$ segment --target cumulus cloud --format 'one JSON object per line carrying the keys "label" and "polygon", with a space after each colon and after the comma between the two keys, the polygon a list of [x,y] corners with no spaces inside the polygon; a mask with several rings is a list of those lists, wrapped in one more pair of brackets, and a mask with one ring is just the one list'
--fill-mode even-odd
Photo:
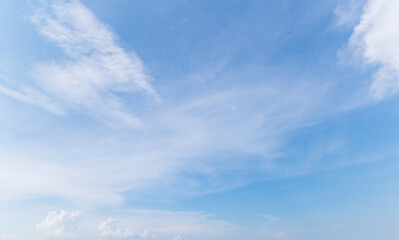
{"label": "cumulus cloud", "polygon": [[47,216],[43,221],[36,225],[37,229],[42,232],[46,235],[57,236],[66,236],[71,235],[76,228],[78,222],[82,217],[83,213],[79,211],[68,212],[64,210],[59,211],[61,212],[53,211],[49,212]]}
{"label": "cumulus cloud", "polygon": [[118,227],[115,226],[117,222],[118,221],[110,217],[108,219],[100,224],[98,228],[101,232],[100,235],[103,237],[123,238],[140,239],[146,239],[150,237],[150,234],[147,230],[142,233],[137,232],[129,228],[126,228],[122,229]]}
{"label": "cumulus cloud", "polygon": [[369,0],[364,8],[359,24],[355,26],[353,33],[350,39],[350,45],[354,47],[360,54],[365,63],[374,65],[378,68],[373,76],[373,81],[370,88],[370,92],[373,98],[380,100],[397,93],[399,89],[399,28],[396,26],[399,21],[399,2],[388,0]]}

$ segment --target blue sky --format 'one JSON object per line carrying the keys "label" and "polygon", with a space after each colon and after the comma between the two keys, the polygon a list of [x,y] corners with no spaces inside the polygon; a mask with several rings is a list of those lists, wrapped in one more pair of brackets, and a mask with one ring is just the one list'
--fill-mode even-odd
{"label": "blue sky", "polygon": [[0,3],[0,191],[0,239],[68,239],[243,240],[290,239],[294,240],[361,239],[398,239],[399,164],[398,159],[399,121],[399,31],[397,27],[399,2],[386,0],[266,1],[229,1],[53,0],[20,0]]}

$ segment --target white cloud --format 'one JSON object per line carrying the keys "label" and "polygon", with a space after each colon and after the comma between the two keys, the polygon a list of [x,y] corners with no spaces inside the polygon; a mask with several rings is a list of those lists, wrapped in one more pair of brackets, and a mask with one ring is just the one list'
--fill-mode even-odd
{"label": "white cloud", "polygon": [[117,94],[140,92],[145,92],[153,99],[159,99],[157,94],[150,84],[151,77],[145,73],[145,69],[141,60],[135,53],[126,51],[117,44],[117,36],[110,28],[97,19],[95,15],[78,0],[70,1],[44,1],[40,7],[36,8],[34,14],[30,19],[37,27],[40,33],[52,42],[58,45],[67,55],[69,59],[37,63],[32,72],[34,83],[30,89],[35,88],[42,93],[25,94],[25,90],[11,90],[4,87],[0,88],[1,92],[22,101],[33,104],[55,113],[61,113],[68,109],[79,109],[111,124],[115,122],[135,127],[140,126],[140,121],[129,112],[121,99]]}
{"label": "white cloud", "polygon": [[79,211],[68,212],[64,210],[59,211],[61,212],[53,211],[49,212],[47,216],[43,221],[36,225],[37,229],[42,232],[46,235],[57,236],[66,236],[71,235],[76,228],[77,223],[82,217],[83,213]]}
{"label": "white cloud", "polygon": [[115,226],[117,222],[116,220],[109,217],[108,219],[100,224],[98,228],[101,232],[100,236],[104,237],[123,238],[145,239],[150,238],[150,234],[147,230],[142,233],[137,232],[129,228],[126,228],[122,229],[118,227]]}
{"label": "white cloud", "polygon": [[370,92],[373,98],[380,100],[396,93],[399,89],[399,28],[396,26],[399,21],[399,1],[385,0],[369,0],[365,7],[359,24],[355,26],[354,31],[350,39],[350,44],[359,52],[365,63],[371,64],[376,66],[377,70],[373,77],[373,81],[370,88]]}

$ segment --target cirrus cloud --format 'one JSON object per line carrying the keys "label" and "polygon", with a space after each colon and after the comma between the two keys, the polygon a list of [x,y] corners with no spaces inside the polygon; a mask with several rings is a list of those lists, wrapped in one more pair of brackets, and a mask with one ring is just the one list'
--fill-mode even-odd
{"label": "cirrus cloud", "polygon": [[134,52],[123,49],[117,42],[118,37],[108,26],[103,23],[84,5],[78,0],[72,1],[43,1],[41,5],[35,8],[34,13],[29,19],[37,28],[40,33],[49,41],[56,44],[66,55],[65,59],[50,60],[43,62],[37,62],[31,71],[32,81],[22,87],[14,86],[15,90],[0,85],[0,92],[21,101],[32,104],[57,114],[62,114],[71,109],[84,112],[112,125],[121,124],[132,127],[140,127],[140,120],[131,113],[118,95],[122,94],[145,93],[153,100],[158,101],[160,97],[150,84],[151,78],[146,72],[144,65],[139,57]]}

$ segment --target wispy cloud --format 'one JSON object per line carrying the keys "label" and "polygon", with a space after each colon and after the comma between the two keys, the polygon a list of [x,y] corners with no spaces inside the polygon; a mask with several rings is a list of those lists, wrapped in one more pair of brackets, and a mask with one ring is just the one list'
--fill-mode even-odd
{"label": "wispy cloud", "polygon": [[[82,217],[82,213],[73,211],[69,212],[59,211],[50,212],[46,218],[41,223],[37,224],[37,230],[46,236],[51,237],[65,237],[70,238],[81,237],[84,233],[91,238],[104,239],[133,239],[142,240],[157,239],[166,240],[179,239],[183,240],[192,239],[219,239],[233,236],[241,236],[240,232],[245,227],[226,221],[217,219],[212,215],[204,212],[188,211],[172,211],[141,209],[118,208],[113,210],[112,217],[107,217],[99,211],[89,212]],[[234,239],[240,239],[236,237]]]}
{"label": "wispy cloud", "polygon": [[[274,230],[269,227],[265,227],[260,230],[255,226],[250,226],[242,225],[219,219],[215,215],[199,211],[171,211],[148,209],[134,209],[123,207],[125,208],[113,209],[113,217],[105,218],[101,212],[93,212],[86,214],[84,218],[79,217],[79,221],[71,221],[72,212],[62,213],[63,212],[50,212],[49,215],[41,224],[47,226],[45,231],[41,231],[52,237],[66,236],[73,237],[72,232],[75,235],[85,233],[93,238],[96,236],[105,239],[138,239],[143,240],[147,239],[176,240],[205,239],[242,239],[246,238],[255,239],[274,239],[277,237],[283,237],[283,233],[275,234],[279,232]],[[79,229],[76,223],[79,222]]]}
{"label": "wispy cloud", "polygon": [[76,224],[81,218],[83,213],[79,211],[68,212],[62,209],[59,213],[56,211],[49,212],[46,218],[35,227],[40,231],[42,231],[45,235],[58,236],[67,236],[71,235],[76,228]]}
{"label": "wispy cloud", "polygon": [[[46,95],[46,103],[54,102],[65,112],[68,108],[82,109],[109,123],[122,122],[132,126],[138,126],[142,123],[140,130],[128,132],[108,132],[100,128],[84,134],[70,132],[70,129],[59,130],[56,135],[46,137],[41,141],[37,140],[25,149],[24,157],[10,150],[20,148],[11,145],[3,156],[14,160],[12,164],[3,159],[4,167],[0,170],[10,179],[15,179],[14,190],[1,183],[0,188],[5,190],[4,199],[27,194],[41,194],[61,197],[73,201],[106,204],[120,204],[126,191],[149,189],[153,191],[172,186],[174,191],[192,194],[218,191],[243,185],[249,182],[273,178],[285,173],[284,168],[276,159],[282,152],[279,148],[286,134],[295,129],[316,123],[324,116],[334,111],[330,108],[326,111],[330,95],[327,84],[308,81],[291,82],[271,79],[269,75],[250,67],[234,69],[223,67],[219,70],[238,82],[254,77],[254,85],[240,88],[226,86],[216,91],[188,96],[176,102],[168,99],[171,104],[162,106],[138,118],[132,116],[115,92],[145,92],[156,99],[158,95],[149,83],[150,79],[138,57],[128,53],[117,44],[117,36],[90,11],[78,1],[57,1],[43,4],[35,10],[31,20],[45,37],[60,47],[67,55],[69,59],[38,64],[34,70],[35,82],[34,86]],[[16,91],[8,91],[11,96],[30,102],[36,97],[24,97]],[[203,69],[199,69],[196,78],[213,78]],[[65,136],[62,144],[54,146],[52,137],[58,139]],[[35,167],[35,162],[40,162],[48,171]],[[47,156],[34,154],[40,148]],[[184,183],[173,186],[177,182]]]}
{"label": "wispy cloud", "polygon": [[358,23],[360,16],[362,13],[362,9],[364,5],[366,2],[366,0],[339,0],[337,6],[334,10],[334,12],[337,18],[337,25],[340,26],[352,27]]}
{"label": "wispy cloud", "polygon": [[38,106],[46,110],[59,115],[63,115],[64,111],[59,104],[52,102],[50,98],[28,87],[25,87],[25,89],[21,90],[21,92],[10,89],[0,85],[0,93],[1,93],[18,100],[26,103]]}
{"label": "wispy cloud", "polygon": [[[276,159],[280,154],[279,147],[286,133],[296,128],[313,124],[324,114],[323,101],[315,101],[325,97],[325,93],[321,87],[318,94],[309,94],[310,89],[305,86],[288,87],[283,89],[263,86],[258,88],[234,89],[202,96],[144,117],[145,124],[139,131],[129,132],[106,132],[96,129],[92,132],[88,131],[82,136],[82,132],[74,133],[61,130],[39,142],[31,143],[27,146],[8,146],[3,152],[3,167],[0,172],[15,182],[13,189],[4,184],[0,184],[5,199],[28,194],[40,194],[57,196],[77,202],[108,204],[121,204],[125,191],[137,191],[156,192],[171,188],[176,192],[183,192],[187,194],[213,192],[235,187],[254,181],[279,177],[284,170]],[[66,136],[59,145],[54,145],[50,139],[57,136]],[[25,148],[24,154],[16,154],[16,149]],[[38,149],[47,155],[38,155]],[[34,163],[41,163],[39,169]],[[10,163],[7,159],[14,159]]]}
{"label": "wispy cloud", "polygon": [[[116,237],[123,238],[135,237],[139,239],[150,239],[154,238],[159,239],[193,239],[209,237],[217,239],[221,237],[229,236],[235,233],[240,228],[239,226],[226,221],[213,219],[212,215],[207,214],[203,212],[185,211],[165,211],[157,210],[135,209],[125,209],[118,217],[119,227],[117,224],[116,219],[110,218],[100,224],[99,228],[102,236]],[[138,229],[142,229],[141,233],[133,230],[125,226],[134,226]]]}
{"label": "wispy cloud", "polygon": [[72,1],[45,1],[34,9],[34,14],[30,18],[40,33],[63,50],[68,57],[62,60],[50,60],[46,62],[37,63],[31,74],[35,82],[30,89],[37,88],[29,92],[9,89],[1,87],[1,92],[22,101],[33,104],[55,113],[59,114],[64,112],[68,109],[79,109],[112,124],[116,122],[136,127],[140,125],[140,120],[132,115],[121,99],[117,94],[128,94],[144,92],[154,100],[159,100],[158,94],[149,83],[151,78],[146,72],[144,65],[138,56],[132,51],[127,52],[117,44],[118,37],[108,26],[103,23],[87,8],[77,0]]}
{"label": "wispy cloud", "polygon": [[[39,137],[23,146],[24,155],[18,154],[21,146],[8,145],[0,158],[2,165],[0,172],[7,180],[13,180],[14,185],[12,189],[6,184],[0,184],[1,198],[12,199],[17,196],[34,194],[55,196],[77,202],[108,204],[122,204],[125,191],[157,191],[161,188],[170,188],[177,192],[194,193],[214,192],[238,186],[254,181],[279,177],[287,173],[285,166],[276,160],[283,153],[280,148],[286,134],[295,129],[316,123],[326,115],[334,113],[334,107],[329,106],[332,95],[327,84],[301,81],[291,82],[273,79],[267,74],[263,74],[252,68],[229,69],[221,68],[221,71],[238,82],[256,77],[253,85],[240,88],[234,87],[224,87],[210,93],[200,93],[158,108],[137,119],[129,111],[115,92],[145,92],[156,99],[158,95],[149,83],[150,79],[138,57],[128,53],[117,44],[117,36],[90,11],[78,1],[54,1],[36,8],[31,20],[45,37],[60,47],[69,58],[63,60],[37,64],[33,72],[36,88],[45,96],[43,102],[36,102],[42,98],[7,89],[1,90],[18,100],[44,105],[53,102],[61,113],[69,109],[83,109],[102,120],[113,123],[120,121],[136,127],[143,121],[141,129],[124,132],[95,129],[91,132],[71,132],[69,128],[59,129],[55,135]],[[213,78],[204,69],[200,69],[195,78]],[[291,172],[302,172],[301,165],[294,162]],[[55,147],[53,139],[62,139]],[[45,155],[37,154],[39,148]]]}
{"label": "wispy cloud", "polygon": [[[217,219],[217,216],[203,212],[197,211],[170,211],[142,209],[126,209],[113,212],[117,215],[118,223],[113,218],[109,218],[105,221],[101,223],[99,229],[101,233],[104,233],[103,237],[118,238],[129,238],[129,236],[134,236],[138,239],[186,240],[195,239],[283,239],[287,237],[286,234],[271,228],[271,224],[265,225],[263,222],[260,230],[258,225],[250,226],[242,225],[223,220]],[[260,216],[270,223],[279,221],[276,217],[268,215]],[[134,231],[126,226],[133,226],[141,231]]]}
{"label": "wispy cloud", "polygon": [[380,100],[385,98],[398,92],[399,88],[399,30],[394,23],[399,22],[399,16],[396,12],[399,7],[399,1],[381,0],[369,0],[364,8],[359,24],[354,27],[353,33],[350,39],[350,45],[355,48],[357,52],[359,52],[365,63],[376,66],[377,70],[373,77],[373,81],[370,88],[370,92],[373,98]]}
{"label": "wispy cloud", "polygon": [[[300,57],[314,50],[308,40],[315,36],[302,34],[315,30],[307,19],[305,29],[299,24],[294,26],[301,31],[290,32],[290,41],[284,40],[283,32],[289,29],[262,17],[265,12],[256,4],[249,4],[258,11],[236,8],[246,12],[245,21],[236,18],[226,19],[231,28],[220,22],[223,37],[217,37],[213,48],[207,49],[212,41],[198,41],[190,37],[184,41],[198,45],[204,53],[198,55],[198,50],[182,54],[178,58],[191,63],[188,72],[178,69],[170,83],[166,77],[156,91],[151,82],[151,77],[138,55],[120,46],[116,33],[78,0],[60,1],[42,1],[34,8],[28,24],[35,27],[45,40],[61,49],[53,59],[35,61],[24,84],[10,82],[0,87],[1,93],[22,102],[37,106],[58,115],[66,115],[72,112],[83,112],[112,125],[132,126],[132,128],[107,128],[100,124],[83,125],[80,118],[61,118],[31,111],[28,117],[20,119],[19,108],[13,118],[2,117],[2,121],[20,120],[15,124],[17,131],[2,128],[0,143],[0,200],[16,201],[37,198],[33,204],[46,205],[40,216],[29,226],[33,226],[50,210],[46,200],[58,206],[50,209],[62,209],[67,205],[95,214],[89,221],[81,220],[82,212],[52,211],[37,226],[37,235],[64,236],[81,233],[85,238],[158,239],[173,240],[210,239],[273,239],[288,238],[285,229],[272,229],[284,224],[275,216],[251,214],[260,222],[251,227],[239,226],[225,219],[241,214],[224,214],[221,208],[217,216],[206,212],[188,212],[129,209],[135,202],[131,199],[159,201],[170,199],[217,192],[254,182],[307,173],[319,169],[352,164],[355,160],[333,155],[352,143],[334,135],[339,126],[335,118],[319,128],[332,128],[333,134],[319,131],[315,128],[298,129],[316,124],[340,111],[340,105],[352,91],[348,88],[342,93],[333,88],[343,88],[338,81],[333,83],[328,79],[341,77],[323,71],[325,65],[321,63],[316,71],[313,63],[319,58],[313,54],[311,63]],[[379,65],[371,91],[374,98],[381,99],[396,92],[397,59],[375,44],[374,23],[367,23],[373,4],[369,3],[350,43],[359,48],[365,61]],[[351,0],[335,9],[340,18],[338,25],[353,26],[360,7],[360,2]],[[310,70],[289,71],[303,59]],[[263,21],[272,23],[272,28],[262,24],[248,32],[242,30]],[[164,100],[158,105],[143,104],[142,99],[158,102],[161,94]],[[217,59],[218,54],[230,59],[222,59],[223,64],[215,64],[208,59]],[[264,44],[270,38],[285,44]],[[172,39],[166,44],[174,44],[179,48],[182,42]],[[31,120],[40,116],[40,124]],[[292,20],[281,17],[283,24]],[[316,55],[330,56],[330,51]],[[134,114],[136,107],[140,109],[140,114]],[[154,206],[169,206],[157,202]],[[300,19],[297,12],[293,18]],[[277,34],[269,30],[278,29]],[[234,42],[237,36],[241,41]],[[19,131],[22,122],[24,129]]]}

